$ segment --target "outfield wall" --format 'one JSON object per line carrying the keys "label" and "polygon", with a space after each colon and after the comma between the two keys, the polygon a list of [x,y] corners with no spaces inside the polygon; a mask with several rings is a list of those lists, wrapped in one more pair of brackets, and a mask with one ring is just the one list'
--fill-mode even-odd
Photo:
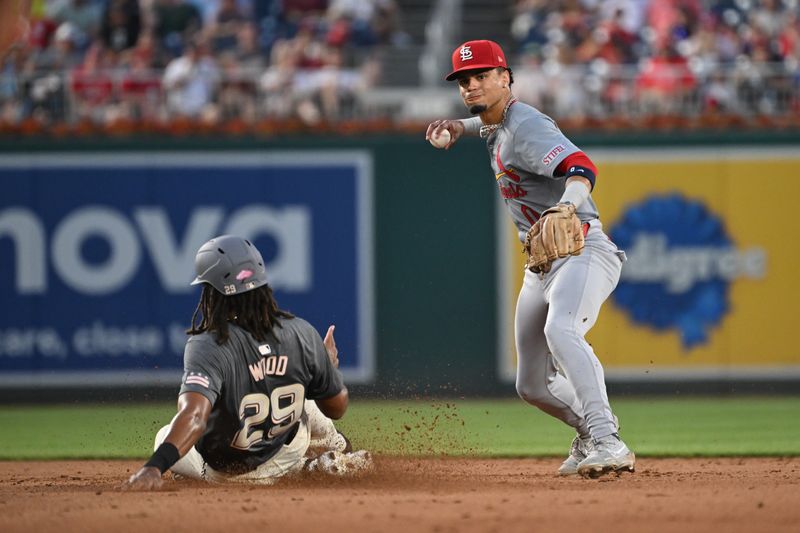
{"label": "outfield wall", "polygon": [[[590,151],[603,174],[594,197],[600,208],[605,231],[628,256],[621,279],[588,339],[602,360],[610,381],[714,380],[747,379],[800,380],[800,351],[789,335],[795,325],[793,309],[800,294],[794,272],[800,258],[800,248],[778,228],[792,228],[795,202],[800,192],[800,150],[792,147],[709,147],[642,149],[599,149]],[[506,251],[499,253],[502,271],[498,312],[502,323],[509,323],[522,274],[516,230],[500,218],[497,225]],[[512,328],[500,328],[500,375],[512,381],[515,365]],[[758,221],[767,204],[771,221]]]}
{"label": "outfield wall", "polygon": [[[0,321],[0,389],[84,386],[88,383],[118,387],[152,384],[174,386],[180,373],[180,330],[189,323],[196,296],[185,284],[191,277],[191,249],[211,235],[228,231],[248,233],[264,251],[280,303],[308,318],[320,330],[335,321],[347,381],[381,395],[509,393],[514,359],[509,326],[521,258],[498,200],[483,144],[470,138],[447,152],[433,149],[419,137],[316,138],[261,141],[220,139],[72,142],[7,143],[0,148],[0,273],[0,302],[5,310]],[[576,139],[601,165],[596,196],[608,233],[628,247],[632,266],[589,337],[612,381],[798,379],[800,352],[789,340],[791,305],[800,293],[791,273],[798,247],[767,228],[759,195],[770,200],[769,224],[790,228],[791,203],[799,189],[791,177],[800,163],[787,139],[780,148],[752,143],[686,149],[686,138],[666,139],[644,151],[586,137]],[[672,266],[654,269],[652,257]],[[688,262],[692,274],[687,278],[679,266]]]}

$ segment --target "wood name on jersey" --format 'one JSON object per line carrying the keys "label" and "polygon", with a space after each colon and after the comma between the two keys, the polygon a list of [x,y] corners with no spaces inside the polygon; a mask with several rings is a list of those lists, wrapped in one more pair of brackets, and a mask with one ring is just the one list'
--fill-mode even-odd
{"label": "wood name on jersey", "polygon": [[288,362],[288,357],[285,355],[273,355],[266,357],[262,357],[258,362],[248,365],[248,367],[252,377],[256,382],[261,381],[267,376],[273,375],[280,376],[284,375],[286,373]]}

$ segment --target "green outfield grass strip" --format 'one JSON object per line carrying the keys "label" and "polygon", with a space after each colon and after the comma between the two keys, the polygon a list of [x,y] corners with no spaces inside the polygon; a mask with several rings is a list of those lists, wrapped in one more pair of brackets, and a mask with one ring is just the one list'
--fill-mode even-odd
{"label": "green outfield grass strip", "polygon": [[[364,401],[355,398],[345,418],[337,423],[356,446],[381,454],[508,457],[561,456],[567,452],[573,434],[569,428],[517,399],[474,400]],[[779,456],[800,456],[800,397],[674,398],[617,398],[612,404],[621,421],[623,438],[640,457]],[[156,431],[172,419],[175,403],[161,404],[80,405],[66,406],[0,406],[0,460],[44,459],[100,459],[143,458],[149,455]]]}

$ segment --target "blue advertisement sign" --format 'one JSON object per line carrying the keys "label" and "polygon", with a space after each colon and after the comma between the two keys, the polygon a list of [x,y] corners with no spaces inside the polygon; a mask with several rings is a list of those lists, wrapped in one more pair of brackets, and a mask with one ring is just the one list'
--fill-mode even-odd
{"label": "blue advertisement sign", "polygon": [[0,330],[0,386],[177,384],[181,374],[183,349],[201,289],[192,286],[195,252],[206,240],[221,234],[238,234],[253,241],[265,257],[268,278],[280,307],[307,319],[323,336],[329,324],[335,324],[340,366],[348,383],[370,382],[374,368],[372,202],[372,160],[368,152],[180,153],[25,154],[0,156]]}

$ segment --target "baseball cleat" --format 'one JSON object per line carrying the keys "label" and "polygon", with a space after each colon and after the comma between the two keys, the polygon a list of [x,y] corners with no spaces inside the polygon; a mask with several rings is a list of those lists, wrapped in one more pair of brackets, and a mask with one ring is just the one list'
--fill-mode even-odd
{"label": "baseball cleat", "polygon": [[346,453],[352,452],[352,445],[348,438],[341,432],[337,430],[320,439],[311,439],[309,446],[309,450],[317,454],[327,451],[334,451]]}
{"label": "baseball cleat", "polygon": [[635,455],[615,433],[595,441],[591,450],[585,459],[578,464],[577,473],[583,477],[596,478],[608,473],[625,471],[634,472],[635,468]]}
{"label": "baseball cleat", "polygon": [[344,476],[355,474],[372,469],[373,465],[373,460],[370,452],[363,450],[346,453],[335,451],[326,452],[314,459],[307,462],[305,466],[306,470],[314,472],[314,471],[332,475]]}
{"label": "baseball cleat", "polygon": [[337,430],[338,434],[344,439],[345,445],[343,449],[341,451],[344,453],[351,453],[353,450],[352,444],[348,438],[340,431]]}
{"label": "baseball cleat", "polygon": [[578,475],[578,466],[587,456],[592,446],[591,438],[582,439],[577,435],[572,442],[569,455],[562,463],[558,470],[558,475],[563,476]]}

